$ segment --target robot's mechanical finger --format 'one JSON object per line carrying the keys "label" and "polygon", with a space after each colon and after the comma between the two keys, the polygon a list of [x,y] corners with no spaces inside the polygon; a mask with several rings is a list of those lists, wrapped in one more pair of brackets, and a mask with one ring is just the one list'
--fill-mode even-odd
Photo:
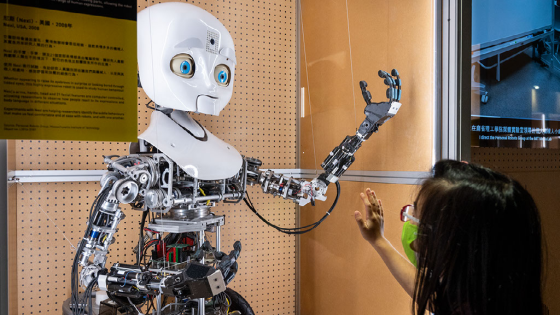
{"label": "robot's mechanical finger", "polygon": [[239,251],[241,251],[242,247],[242,245],[240,241],[236,241],[233,246],[234,248],[235,249]]}
{"label": "robot's mechanical finger", "polygon": [[225,256],[227,255],[223,252],[219,251],[215,251],[214,254],[215,258],[219,260],[220,260]]}
{"label": "robot's mechanical finger", "polygon": [[234,249],[230,254],[230,256],[237,260],[240,254],[241,248],[242,248],[241,243],[240,241],[236,241],[234,244]]}
{"label": "robot's mechanical finger", "polygon": [[235,276],[237,271],[238,271],[238,265],[236,261],[230,268],[228,272],[227,277],[224,273],[224,282],[227,284],[232,281]]}
{"label": "robot's mechanical finger", "polygon": [[223,271],[228,269],[230,267],[233,262],[230,256],[226,255],[224,256],[223,256],[219,265],[219,268]]}
{"label": "robot's mechanical finger", "polygon": [[391,75],[395,76],[399,76],[399,74],[397,70],[396,69],[392,69],[391,74]]}
{"label": "robot's mechanical finger", "polygon": [[234,274],[238,271],[238,264],[236,261],[230,268],[230,272]]}
{"label": "robot's mechanical finger", "polygon": [[370,104],[371,100],[371,95],[369,91],[366,90],[367,86],[368,86],[366,81],[360,81],[360,87],[362,94],[362,95],[364,99],[367,104]]}
{"label": "robot's mechanical finger", "polygon": [[396,85],[394,79],[390,77],[385,77],[384,82],[387,86],[392,86]]}

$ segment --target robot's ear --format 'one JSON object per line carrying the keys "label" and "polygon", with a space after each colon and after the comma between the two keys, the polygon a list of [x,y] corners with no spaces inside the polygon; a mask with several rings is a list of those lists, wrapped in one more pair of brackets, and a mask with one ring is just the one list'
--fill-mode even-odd
{"label": "robot's ear", "polygon": [[137,74],[137,84],[138,88],[142,88],[142,85],[141,84],[139,72]]}

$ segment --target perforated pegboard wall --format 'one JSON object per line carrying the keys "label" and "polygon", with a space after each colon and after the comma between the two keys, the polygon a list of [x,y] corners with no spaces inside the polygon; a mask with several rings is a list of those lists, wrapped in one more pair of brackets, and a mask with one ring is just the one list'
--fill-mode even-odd
{"label": "perforated pegboard wall", "polygon": [[[237,67],[232,100],[219,116],[195,115],[196,119],[215,135],[234,146],[241,154],[262,159],[264,168],[296,168],[296,0],[257,1],[243,0],[237,1],[215,0],[211,1],[186,1],[205,9],[218,18],[230,31],[236,45]],[[62,303],[70,294],[70,274],[73,252],[68,242],[47,218],[47,214],[74,245],[83,235],[89,208],[99,188],[98,183],[88,182],[70,183],[32,183],[18,187],[17,215],[18,275],[18,310],[18,314],[60,314]],[[235,240],[241,240],[243,248],[240,260],[240,271],[230,286],[246,298],[258,314],[295,314],[295,251],[295,237],[285,236],[263,225],[243,204],[218,206],[214,212],[226,215],[226,225],[222,230],[222,250],[228,251]],[[18,140],[15,144],[16,169],[21,170],[76,170],[103,169],[102,155],[124,155],[128,153],[128,143],[61,141],[42,141]],[[108,265],[117,262],[129,263],[133,261],[132,249],[137,242],[140,213],[129,209],[126,218],[119,226],[116,243],[112,245]],[[295,207],[293,203],[271,198],[254,189],[249,189],[254,203],[263,214],[279,225],[290,226],[295,225]],[[144,106],[150,101],[140,88],[138,94],[138,131],[142,133],[148,125],[151,111]],[[138,10],[161,1],[138,1]]]}
{"label": "perforated pegboard wall", "polygon": [[540,171],[560,171],[560,150],[542,149],[523,149],[501,148],[487,148],[473,147],[471,150],[471,161],[499,171],[509,173],[513,172]]}

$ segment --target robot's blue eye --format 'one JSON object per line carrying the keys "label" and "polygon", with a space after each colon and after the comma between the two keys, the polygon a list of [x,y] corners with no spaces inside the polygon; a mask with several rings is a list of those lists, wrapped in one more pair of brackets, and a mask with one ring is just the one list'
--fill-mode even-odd
{"label": "robot's blue eye", "polygon": [[183,74],[187,74],[190,73],[191,69],[191,64],[187,61],[183,61],[180,66],[180,69]]}
{"label": "robot's blue eye", "polygon": [[217,65],[214,71],[214,75],[215,79],[219,86],[223,86],[224,87],[229,85],[230,81],[230,74],[231,76],[230,70],[228,66],[224,64]]}
{"label": "robot's blue eye", "polygon": [[192,78],[195,72],[195,65],[194,60],[191,55],[185,54],[178,54],[172,58],[170,66],[173,73],[183,78],[188,78],[186,79]]}
{"label": "robot's blue eye", "polygon": [[226,83],[227,81],[228,76],[226,72],[222,70],[222,71],[219,72],[218,77],[220,83]]}

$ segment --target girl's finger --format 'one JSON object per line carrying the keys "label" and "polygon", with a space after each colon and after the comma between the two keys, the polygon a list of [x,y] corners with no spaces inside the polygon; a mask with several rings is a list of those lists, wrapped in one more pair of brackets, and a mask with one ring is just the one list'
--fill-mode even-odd
{"label": "girl's finger", "polygon": [[368,198],[369,201],[372,205],[376,204],[375,201],[375,192],[374,192],[369,188],[368,187],[366,191]]}
{"label": "girl's finger", "polygon": [[360,228],[360,229],[364,227],[364,221],[360,212],[359,211],[355,211],[355,214],[354,212],[355,219],[358,224]]}

